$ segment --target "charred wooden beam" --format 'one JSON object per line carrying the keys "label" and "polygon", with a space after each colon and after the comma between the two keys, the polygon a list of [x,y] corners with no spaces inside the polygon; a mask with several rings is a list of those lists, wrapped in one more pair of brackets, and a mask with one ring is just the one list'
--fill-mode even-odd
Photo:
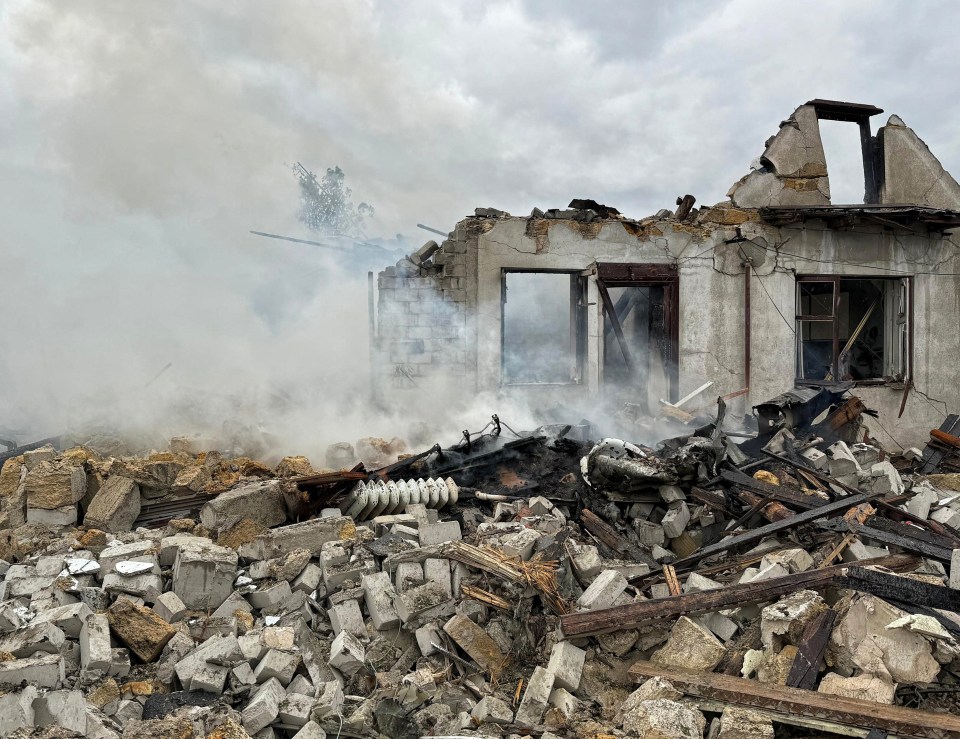
{"label": "charred wooden beam", "polygon": [[694,500],[711,508],[716,511],[723,513],[727,513],[727,501],[725,496],[722,492],[708,490],[695,486],[691,488],[690,495]]}
{"label": "charred wooden beam", "polygon": [[829,502],[817,496],[805,494],[798,488],[781,485],[776,485],[758,480],[737,470],[721,470],[721,477],[724,481],[729,482],[740,488],[744,488],[754,493],[761,495],[802,510],[808,510],[825,505]]}
{"label": "charred wooden beam", "polygon": [[837,584],[842,587],[870,593],[880,598],[894,600],[912,606],[919,606],[944,610],[960,613],[960,590],[870,569],[859,567],[850,567],[837,577]]}
{"label": "charred wooden beam", "polygon": [[639,681],[654,677],[663,677],[686,695],[751,708],[773,711],[780,715],[806,717],[857,728],[873,728],[900,736],[924,739],[960,739],[960,717],[833,695],[826,695],[798,688],[767,684],[734,676],[662,666],[641,659],[630,668],[630,674]]}
{"label": "charred wooden beam", "polygon": [[768,536],[800,526],[847,510],[860,504],[879,497],[879,494],[862,494],[855,496],[850,496],[842,499],[790,517],[786,519],[760,527],[725,540],[711,546],[705,547],[685,558],[674,563],[678,569],[690,566],[702,559],[734,548],[739,546],[756,542]]}
{"label": "charred wooden beam", "polygon": [[[893,570],[916,567],[917,559],[906,555],[892,555],[860,562],[858,567],[841,565],[798,573],[779,578],[734,585],[720,589],[655,599],[604,609],[561,615],[561,628],[566,637],[570,638],[630,629],[659,620],[712,612],[743,605],[772,601],[783,595],[803,589],[819,590],[835,583],[843,575],[864,565],[881,565]],[[849,578],[847,587],[858,587],[870,592],[873,582],[866,578]]]}
{"label": "charred wooden beam", "polygon": [[[949,564],[952,557],[952,549],[935,544],[918,537],[913,536],[909,533],[891,531],[874,526],[838,519],[817,522],[817,526],[826,530],[844,533],[852,532],[861,537],[867,538],[889,546],[895,546],[913,553]],[[872,519],[877,522],[883,519]]]}
{"label": "charred wooden beam", "polygon": [[810,690],[814,690],[820,669],[835,622],[837,614],[832,609],[828,609],[810,621],[805,628],[801,638],[801,642],[786,682],[786,686]]}

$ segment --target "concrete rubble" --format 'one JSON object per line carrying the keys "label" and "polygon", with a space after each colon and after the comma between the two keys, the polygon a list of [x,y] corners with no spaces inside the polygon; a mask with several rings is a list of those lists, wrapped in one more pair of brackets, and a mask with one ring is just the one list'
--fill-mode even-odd
{"label": "concrete rubble", "polygon": [[[174,440],[169,451],[118,460],[85,447],[39,450],[7,458],[0,473],[0,492],[24,488],[26,496],[4,495],[3,514],[20,523],[0,533],[0,735],[38,736],[54,727],[76,735],[112,738],[184,736],[286,738],[464,736],[620,737],[771,737],[788,718],[728,701],[699,701],[689,675],[732,676],[743,684],[776,686],[934,712],[944,710],[943,694],[960,694],[960,593],[956,582],[960,541],[950,545],[952,515],[960,516],[957,493],[914,471],[913,462],[838,439],[819,439],[823,464],[787,463],[745,447],[740,457],[709,427],[656,450],[542,429],[528,435],[524,453],[501,457],[497,435],[454,449],[441,476],[435,457],[409,458],[390,478],[402,496],[369,499],[355,517],[346,514],[357,473],[315,471],[305,457],[287,457],[274,467],[198,451]],[[682,600],[692,604],[650,621],[630,621],[637,609],[663,608]],[[528,490],[513,492],[501,482],[506,467]],[[460,492],[443,505],[430,479]],[[734,589],[748,596],[713,606],[700,606]],[[156,501],[174,501],[184,508],[157,517]],[[904,591],[874,585],[872,578],[895,578]],[[30,519],[30,511],[58,511],[59,519]],[[368,459],[390,444],[362,444]],[[344,460],[350,445],[336,445],[329,457]],[[835,505],[824,520],[808,512]],[[751,538],[763,525],[782,528]],[[940,598],[934,610],[916,599]]]}

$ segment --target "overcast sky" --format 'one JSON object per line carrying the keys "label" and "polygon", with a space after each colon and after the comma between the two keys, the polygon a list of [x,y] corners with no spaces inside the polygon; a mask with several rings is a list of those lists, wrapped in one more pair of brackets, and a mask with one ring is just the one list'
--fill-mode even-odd
{"label": "overcast sky", "polygon": [[690,192],[705,204],[720,201],[792,109],[815,96],[874,104],[904,118],[951,170],[960,170],[956,38],[960,9],[955,3],[732,0],[728,2],[387,1],[299,2],[130,2],[126,0],[3,0],[0,4],[0,252],[0,318],[5,340],[0,356],[0,418],[34,414],[42,397],[57,405],[98,385],[139,387],[170,361],[172,380],[197,386],[229,376],[290,379],[306,365],[326,382],[351,369],[337,357],[365,351],[365,295],[310,249],[259,240],[248,229],[304,234],[296,221],[297,189],[289,167],[298,160],[316,171],[339,164],[356,196],[377,208],[370,235],[430,238],[414,225],[423,222],[447,230],[476,206],[493,206],[519,214],[589,196],[639,218]]}

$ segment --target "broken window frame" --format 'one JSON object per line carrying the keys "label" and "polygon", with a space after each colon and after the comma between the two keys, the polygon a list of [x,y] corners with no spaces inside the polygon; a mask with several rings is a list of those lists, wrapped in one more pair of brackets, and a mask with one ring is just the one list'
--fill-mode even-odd
{"label": "broken window frame", "polygon": [[[852,380],[857,386],[900,385],[911,380],[913,373],[913,304],[914,280],[912,276],[902,277],[892,277],[877,275],[797,275],[795,292],[795,381],[797,385],[817,386],[828,385],[841,381],[839,362],[843,349],[840,344],[840,307],[841,283],[849,281],[879,281],[887,283],[900,283],[895,293],[895,305],[889,305],[885,294],[882,306],[884,312],[884,323],[895,325],[896,331],[884,336],[884,363],[886,367],[891,361],[889,352],[894,350],[900,377],[893,376]],[[832,360],[830,370],[833,379],[816,379],[803,377],[803,323],[827,322],[832,324]],[[832,309],[830,315],[814,314],[800,314],[801,286],[812,283],[826,283],[832,285]]]}
{"label": "broken window frame", "polygon": [[[596,283],[602,304],[601,327],[605,316],[613,314],[612,323],[618,342],[622,341],[622,331],[617,331],[619,325],[608,290],[614,287],[662,287],[664,291],[664,321],[667,331],[667,355],[668,367],[669,401],[674,403],[679,397],[679,273],[675,266],[666,264],[620,263],[597,263]],[[620,345],[629,364],[629,349],[622,343]]]}
{"label": "broken window frame", "polygon": [[[586,347],[587,323],[586,319],[587,295],[586,278],[580,270],[538,268],[524,268],[502,267],[501,275],[500,387],[573,386],[585,385]],[[570,276],[570,342],[575,345],[576,379],[566,382],[538,382],[508,381],[505,363],[507,355],[506,348],[506,333],[507,274],[544,274],[564,274]]]}

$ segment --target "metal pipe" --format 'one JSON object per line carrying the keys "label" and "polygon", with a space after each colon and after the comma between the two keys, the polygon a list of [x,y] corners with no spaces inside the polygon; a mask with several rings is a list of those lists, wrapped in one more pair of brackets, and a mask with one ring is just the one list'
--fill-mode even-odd
{"label": "metal pipe", "polygon": [[376,378],[377,374],[376,351],[376,334],[375,301],[374,293],[375,289],[374,276],[373,271],[368,271],[368,364],[370,376],[371,397],[375,403],[377,399],[377,387]]}
{"label": "metal pipe", "polygon": [[445,237],[450,235],[449,234],[434,228],[418,223],[417,227],[426,231],[434,233]]}
{"label": "metal pipe", "polygon": [[752,265],[751,260],[748,257],[745,262],[744,301],[744,385],[747,390],[749,399],[749,394],[751,379],[751,291]]}

